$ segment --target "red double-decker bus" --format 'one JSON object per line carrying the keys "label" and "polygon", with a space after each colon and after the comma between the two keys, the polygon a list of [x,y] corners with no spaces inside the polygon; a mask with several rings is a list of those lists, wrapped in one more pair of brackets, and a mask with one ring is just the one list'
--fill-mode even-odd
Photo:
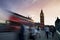
{"label": "red double-decker bus", "polygon": [[8,22],[7,20],[8,28],[11,30],[17,30],[21,28],[19,28],[20,24],[23,25],[29,26],[29,27],[34,25],[34,24],[33,20],[29,17],[26,17],[13,12],[9,12],[13,15],[10,15]]}

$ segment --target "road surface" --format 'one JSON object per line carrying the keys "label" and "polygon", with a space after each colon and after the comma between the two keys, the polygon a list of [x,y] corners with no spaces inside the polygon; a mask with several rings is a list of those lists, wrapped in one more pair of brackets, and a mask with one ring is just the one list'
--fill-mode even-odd
{"label": "road surface", "polygon": [[[18,35],[14,32],[0,32],[0,40],[15,40],[17,36]],[[59,40],[57,36],[57,34],[56,32],[53,38],[52,38],[51,34],[49,34],[49,38],[47,39],[45,33],[45,31],[43,30],[41,31],[40,32],[40,36],[42,37],[35,39],[37,40]],[[28,35],[29,35],[26,31],[25,35],[26,33],[25,38],[25,40],[28,40]]]}

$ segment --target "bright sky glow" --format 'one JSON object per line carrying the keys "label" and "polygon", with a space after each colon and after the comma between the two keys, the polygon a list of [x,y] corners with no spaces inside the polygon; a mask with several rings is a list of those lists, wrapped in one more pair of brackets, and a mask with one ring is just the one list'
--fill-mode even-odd
{"label": "bright sky glow", "polygon": [[[24,16],[29,16],[32,17],[33,20],[36,22],[39,22],[40,20],[39,20],[40,18],[39,17],[40,17],[40,10],[43,9],[44,12],[44,17],[45,17],[45,24],[48,24],[48,25],[54,25],[55,21],[57,17],[57,16],[60,17],[60,0],[0,0],[0,10],[2,9],[7,9],[20,14],[24,15]],[[6,16],[7,13],[3,12],[3,11],[0,11],[0,15],[2,15],[2,16],[0,17],[2,19],[2,17],[4,17],[6,19],[6,17],[4,17],[4,16]],[[3,16],[2,13],[6,15]]]}

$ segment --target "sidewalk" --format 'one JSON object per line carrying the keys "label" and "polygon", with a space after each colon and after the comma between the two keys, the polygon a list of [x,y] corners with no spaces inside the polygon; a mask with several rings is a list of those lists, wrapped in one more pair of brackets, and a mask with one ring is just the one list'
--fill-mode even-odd
{"label": "sidewalk", "polygon": [[49,38],[47,39],[46,34],[45,36],[45,31],[43,30],[40,31],[41,38],[38,40],[59,40],[58,39],[56,32],[53,38],[52,39],[52,34],[49,34]]}

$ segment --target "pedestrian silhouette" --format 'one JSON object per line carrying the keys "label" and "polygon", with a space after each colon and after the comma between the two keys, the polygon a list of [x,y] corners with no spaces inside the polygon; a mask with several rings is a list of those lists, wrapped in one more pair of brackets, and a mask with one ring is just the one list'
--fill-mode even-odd
{"label": "pedestrian silhouette", "polygon": [[49,29],[49,27],[45,27],[45,32],[48,40]]}

